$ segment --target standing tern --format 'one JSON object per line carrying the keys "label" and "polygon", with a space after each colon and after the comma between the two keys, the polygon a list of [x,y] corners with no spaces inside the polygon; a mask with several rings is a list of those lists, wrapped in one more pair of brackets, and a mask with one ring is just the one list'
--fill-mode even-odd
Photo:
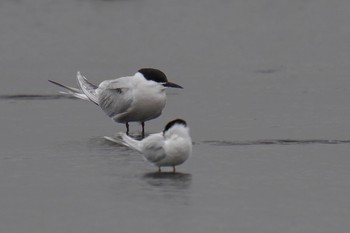
{"label": "standing tern", "polygon": [[190,156],[192,152],[192,141],[189,133],[189,129],[186,122],[181,119],[176,119],[166,124],[163,132],[152,134],[145,138],[140,141],[134,139],[130,137],[124,133],[119,133],[120,139],[113,140],[124,145],[141,153],[146,160],[151,163],[158,167],[160,173],[161,171],[161,167],[173,167],[173,172],[175,172],[175,166],[179,165],[185,162]]}
{"label": "standing tern", "polygon": [[144,128],[145,122],[156,118],[161,115],[166,103],[166,95],[165,91],[166,87],[177,88],[183,88],[179,85],[168,81],[166,76],[161,70],[150,68],[142,68],[132,76],[121,77],[116,79],[103,81],[97,86],[91,83],[78,71],[77,73],[77,77],[79,88],[70,87],[50,80],[50,82],[66,89],[69,92],[60,92],[77,98],[90,101],[99,106],[106,114],[108,116],[118,123],[125,123],[126,127],[126,133],[129,134],[129,122],[140,122],[142,126],[142,139],[145,133]]}

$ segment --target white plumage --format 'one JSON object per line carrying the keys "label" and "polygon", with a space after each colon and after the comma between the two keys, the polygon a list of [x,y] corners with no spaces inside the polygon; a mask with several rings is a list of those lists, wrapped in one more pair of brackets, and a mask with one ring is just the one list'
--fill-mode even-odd
{"label": "white plumage", "polygon": [[181,119],[177,119],[168,123],[165,127],[163,132],[152,134],[145,138],[140,141],[134,139],[130,137],[124,133],[119,133],[120,139],[120,143],[141,153],[146,160],[159,168],[159,171],[161,171],[161,167],[173,167],[173,171],[175,172],[175,166],[179,165],[185,162],[190,156],[192,152],[192,141],[189,133],[189,129],[185,121]]}
{"label": "white plumage", "polygon": [[87,100],[96,104],[111,118],[116,122],[126,124],[127,134],[129,133],[129,122],[140,122],[142,126],[142,137],[144,137],[144,122],[154,119],[161,115],[166,103],[166,95],[165,91],[166,87],[183,88],[175,83],[168,82],[167,78],[163,72],[159,70],[151,68],[143,68],[132,76],[123,77],[111,80],[107,80],[102,82],[97,86],[91,83],[79,72],[77,74],[77,79],[79,88],[70,87],[50,80],[49,81],[68,90],[68,92],[60,92],[80,99]]}

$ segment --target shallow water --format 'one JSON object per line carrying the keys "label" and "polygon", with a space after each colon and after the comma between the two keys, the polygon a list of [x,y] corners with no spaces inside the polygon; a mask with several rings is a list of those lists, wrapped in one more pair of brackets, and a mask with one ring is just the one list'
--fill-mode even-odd
{"label": "shallow water", "polygon": [[[12,233],[27,232],[194,232],[349,232],[350,196],[350,127],[348,123],[350,117],[349,39],[350,2],[344,1],[279,1],[275,0],[253,1],[196,1],[176,2],[155,0],[145,1],[100,1],[96,0],[52,1],[37,0],[29,2],[8,0],[0,2],[0,66],[1,70],[0,101],[0,120],[2,131],[0,143],[0,232]],[[177,168],[177,173],[156,173],[157,169],[144,161],[137,153],[102,139],[124,130],[124,125],[113,123],[93,104],[59,95],[60,89],[47,81],[49,79],[75,86],[75,75],[78,69],[93,83],[119,76],[132,74],[139,68],[148,66],[162,69],[171,80],[186,88],[182,90],[170,90],[166,107],[162,116],[146,124],[146,133],[158,132],[171,118],[182,117],[189,122],[194,143],[192,159]],[[131,129],[136,135],[142,127],[132,123]]]}

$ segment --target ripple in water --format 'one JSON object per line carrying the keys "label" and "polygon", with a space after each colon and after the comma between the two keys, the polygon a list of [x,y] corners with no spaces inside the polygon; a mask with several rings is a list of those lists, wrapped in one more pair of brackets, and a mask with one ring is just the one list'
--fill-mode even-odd
{"label": "ripple in water", "polygon": [[0,100],[43,100],[62,99],[76,99],[75,97],[67,96],[69,95],[55,94],[47,94],[49,95],[41,94],[14,94],[12,95],[0,95]]}
{"label": "ripple in water", "polygon": [[235,141],[227,141],[223,140],[219,141],[212,140],[204,141],[202,142],[204,143],[217,146],[231,146],[240,145],[244,146],[257,145],[300,145],[321,144],[350,144],[350,140],[339,140],[317,139],[309,139],[305,140],[289,139],[267,139],[263,140],[257,140]]}

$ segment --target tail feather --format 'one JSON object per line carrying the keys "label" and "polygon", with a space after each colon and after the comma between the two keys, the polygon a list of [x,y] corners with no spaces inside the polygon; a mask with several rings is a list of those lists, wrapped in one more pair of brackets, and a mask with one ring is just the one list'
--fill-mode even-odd
{"label": "tail feather", "polygon": [[72,96],[76,98],[85,100],[89,100],[88,98],[80,89],[64,85],[54,81],[50,80],[47,80],[50,82],[67,90],[67,92],[58,92],[65,95]]}
{"label": "tail feather", "polygon": [[82,93],[80,94],[81,93],[66,92],[61,91],[61,92],[58,93],[69,96],[72,96],[79,99],[90,101],[90,100],[86,95]]}
{"label": "tail feather", "polygon": [[119,135],[118,136],[122,138],[121,143],[126,146],[137,151],[141,152],[141,141],[136,140],[130,137],[124,133],[119,133]]}
{"label": "tail feather", "polygon": [[88,81],[84,76],[83,77],[79,71],[77,73],[77,77],[78,83],[83,93],[86,95],[89,100],[97,105],[98,105],[98,96],[96,92],[97,86],[89,82]]}
{"label": "tail feather", "polygon": [[72,87],[67,86],[51,80],[47,80],[50,82],[58,86],[62,87],[66,89],[71,93],[82,93],[82,91],[80,89]]}

